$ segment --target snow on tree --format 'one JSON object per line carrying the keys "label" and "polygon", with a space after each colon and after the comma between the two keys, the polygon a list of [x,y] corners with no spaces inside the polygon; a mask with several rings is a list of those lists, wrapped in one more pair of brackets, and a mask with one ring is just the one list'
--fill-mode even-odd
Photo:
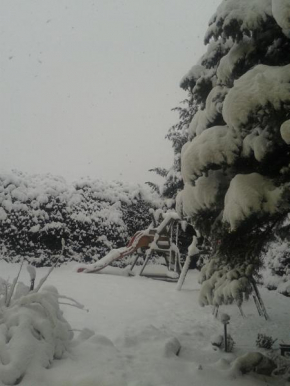
{"label": "snow on tree", "polygon": [[[211,270],[211,262],[205,267],[206,273],[202,279],[201,303],[217,305],[235,300],[239,302],[249,291],[249,285],[262,263],[260,257],[264,247],[274,232],[280,228],[289,211],[290,176],[289,159],[290,129],[290,12],[289,0],[223,0],[211,19],[205,37],[207,51],[182,79],[181,86],[187,91],[196,110],[188,128],[188,140],[181,150],[181,171],[184,187],[178,198],[178,208],[179,214],[190,218],[197,229],[212,242],[215,270]],[[250,273],[245,271],[245,264],[251,264],[254,268]]]}

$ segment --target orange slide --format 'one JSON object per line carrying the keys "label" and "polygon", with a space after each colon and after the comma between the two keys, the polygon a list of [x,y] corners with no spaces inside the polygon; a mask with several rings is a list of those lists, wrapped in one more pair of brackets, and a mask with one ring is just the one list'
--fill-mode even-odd
{"label": "orange slide", "polygon": [[146,230],[147,231],[140,231],[135,234],[128,243],[126,247],[111,250],[109,253],[100,260],[93,264],[77,268],[77,272],[91,273],[100,271],[101,270],[110,264],[114,261],[125,257],[133,253],[140,248],[149,248],[149,244],[154,240],[154,236],[155,232],[150,231]]}
{"label": "orange slide", "polygon": [[[160,225],[154,228],[149,228],[146,230],[136,232],[129,242],[126,247],[111,250],[108,254],[95,263],[77,268],[77,272],[83,272],[87,273],[94,272],[98,272],[116,260],[121,259],[131,254],[132,254],[140,248],[149,249],[165,253],[171,253],[172,244],[170,236],[170,230],[174,221],[179,219],[178,215],[175,213],[164,218]],[[147,263],[149,256],[145,260],[141,273]],[[131,267],[133,268],[136,263],[137,258]],[[153,216],[153,218],[153,224],[157,224]],[[166,258],[167,266],[169,261]]]}

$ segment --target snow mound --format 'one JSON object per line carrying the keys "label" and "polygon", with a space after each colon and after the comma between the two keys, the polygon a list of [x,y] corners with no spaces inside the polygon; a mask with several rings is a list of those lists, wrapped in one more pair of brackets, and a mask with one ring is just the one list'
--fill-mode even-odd
{"label": "snow mound", "polygon": [[273,361],[265,356],[259,352],[249,352],[242,356],[237,358],[233,363],[230,372],[234,377],[251,372],[252,371],[256,372],[256,373],[270,376],[273,371],[277,367]]}

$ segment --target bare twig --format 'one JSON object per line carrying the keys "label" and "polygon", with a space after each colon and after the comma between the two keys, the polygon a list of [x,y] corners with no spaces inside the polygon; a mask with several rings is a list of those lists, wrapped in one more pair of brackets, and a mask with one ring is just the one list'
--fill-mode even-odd
{"label": "bare twig", "polygon": [[85,307],[80,307],[76,304],[65,302],[57,302],[62,305],[66,305],[70,306],[75,307],[84,311],[89,312],[89,310],[84,308]]}
{"label": "bare twig", "polygon": [[51,273],[56,266],[58,261],[60,257],[60,255],[56,260],[52,267],[51,266],[48,272],[39,282],[36,288],[32,291],[31,292],[37,293],[40,289]]}
{"label": "bare twig", "polygon": [[17,283],[23,266],[24,260],[23,258],[19,269],[18,274],[15,279],[14,279],[11,287],[8,294],[7,295],[6,303],[6,307],[9,307],[11,300],[12,297]]}
{"label": "bare twig", "polygon": [[58,295],[59,300],[60,299],[64,299],[69,300],[75,303],[77,307],[81,308],[82,310],[84,307],[85,306],[74,299],[70,297],[68,297],[64,295]]}
{"label": "bare twig", "polygon": [[8,281],[7,281],[3,284],[5,288],[4,299],[4,303],[5,305],[7,301],[8,291]]}

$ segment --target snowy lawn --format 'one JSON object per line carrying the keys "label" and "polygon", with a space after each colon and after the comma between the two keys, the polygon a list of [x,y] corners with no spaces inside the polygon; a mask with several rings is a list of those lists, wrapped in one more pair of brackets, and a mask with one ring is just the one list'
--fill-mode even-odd
{"label": "snowy lawn", "polygon": [[[237,306],[221,306],[221,311],[230,315],[229,332],[237,344],[231,354],[218,349],[214,350],[211,341],[212,337],[223,333],[223,327],[219,321],[213,317],[211,307],[201,308],[198,304],[198,294],[197,271],[190,271],[181,291],[176,291],[176,284],[137,276],[133,277],[124,276],[125,271],[117,268],[107,267],[102,273],[96,274],[76,273],[74,263],[54,270],[45,284],[56,286],[60,293],[74,298],[85,305],[89,312],[63,305],[64,316],[73,328],[83,332],[75,331],[75,337],[69,350],[61,360],[54,361],[52,367],[48,369],[37,367],[31,368],[22,381],[21,386],[187,386],[219,386],[230,385],[241,386],[264,385],[287,385],[286,381],[277,378],[254,374],[236,375],[231,371],[231,363],[237,357],[249,351],[258,351],[255,345],[258,332],[277,338],[274,348],[283,340],[290,343],[290,322],[289,299],[277,293],[261,289],[261,293],[271,319],[267,321],[258,316],[253,299],[242,306],[246,317],[242,317]],[[0,276],[6,279],[15,277],[19,266],[0,261]],[[28,272],[24,268],[19,279],[27,284],[29,280]],[[37,269],[37,281],[47,272],[47,268]]]}

